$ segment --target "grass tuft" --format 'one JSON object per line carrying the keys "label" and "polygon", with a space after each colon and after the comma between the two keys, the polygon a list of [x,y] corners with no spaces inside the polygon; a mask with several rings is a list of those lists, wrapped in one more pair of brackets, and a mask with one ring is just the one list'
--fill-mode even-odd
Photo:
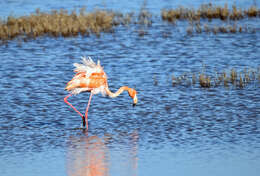
{"label": "grass tuft", "polygon": [[240,7],[239,9],[234,5],[232,6],[232,10],[229,10],[227,3],[226,5],[225,3],[224,7],[213,5],[211,3],[207,4],[202,4],[197,10],[181,7],[174,9],[162,9],[161,14],[162,19],[169,22],[174,22],[177,20],[184,20],[199,21],[201,18],[206,19],[213,20],[211,19],[230,20],[239,20],[248,17],[255,17],[259,16],[259,12],[256,6],[252,6],[248,9],[242,10]]}
{"label": "grass tuft", "polygon": [[238,73],[234,68],[228,71],[218,72],[214,74],[205,73],[205,69],[203,67],[202,73],[197,74],[195,73],[191,73],[190,75],[187,73],[184,74],[176,77],[177,76],[172,75],[172,86],[182,85],[185,86],[195,86],[196,88],[196,79],[198,76],[198,82],[199,86],[205,88],[218,87],[222,85],[225,87],[245,88],[248,85],[253,83],[257,84],[257,80],[260,84],[260,68],[256,69],[244,69],[244,71]]}

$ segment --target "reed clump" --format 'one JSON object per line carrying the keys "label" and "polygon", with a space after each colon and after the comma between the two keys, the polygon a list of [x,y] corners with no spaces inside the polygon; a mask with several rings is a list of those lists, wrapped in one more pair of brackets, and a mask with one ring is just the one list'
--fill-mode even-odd
{"label": "reed clump", "polygon": [[175,22],[177,20],[189,20],[193,21],[194,20],[206,19],[213,20],[211,19],[230,20],[239,20],[248,17],[256,17],[260,16],[260,12],[256,6],[251,6],[250,8],[243,10],[241,8],[237,8],[234,4],[231,11],[226,3],[224,7],[213,5],[210,3],[208,4],[204,4],[200,6],[197,10],[180,7],[179,7],[175,9],[163,9],[161,12],[161,18],[165,21],[171,22]]}
{"label": "reed clump", "polygon": [[[87,12],[85,8],[81,8],[79,11],[73,10],[71,13],[64,9],[58,10],[53,10],[49,13],[45,12],[41,12],[40,9],[36,9],[36,11],[29,16],[25,16],[17,17],[9,16],[6,20],[2,21],[0,19],[0,40],[10,40],[19,36],[26,38],[33,38],[44,35],[56,37],[63,36],[61,37],[79,36],[77,35],[87,36],[91,34],[94,34],[98,36],[103,32],[113,32],[113,28],[116,26],[121,25],[138,24],[142,26],[150,26],[152,23],[152,14],[144,7],[142,7],[138,15],[134,15],[134,13],[127,13],[125,14],[108,10],[96,10],[92,12]],[[141,31],[140,35],[144,34]]]}
{"label": "reed clump", "polygon": [[206,76],[205,74],[200,74],[199,77],[199,82],[201,87],[206,87],[207,88],[211,87],[211,80],[210,76]]}
{"label": "reed clump", "polygon": [[244,18],[245,16],[246,18],[246,14],[244,14],[241,8],[239,9],[237,9],[237,7],[233,5],[232,7],[232,11],[229,18],[232,20],[239,20]]}
{"label": "reed clump", "polygon": [[249,9],[244,11],[245,14],[249,17],[256,17],[260,15],[260,10],[257,10],[259,9],[255,6],[251,6]]}
{"label": "reed clump", "polygon": [[[13,39],[17,37],[26,38],[34,38],[42,35],[57,37],[67,37],[80,35],[85,36],[92,34],[99,36],[103,32],[113,32],[115,26],[124,25],[137,24],[138,28],[140,25],[143,29],[138,30],[138,36],[145,36],[147,33],[144,27],[151,26],[153,17],[144,4],[138,14],[130,13],[125,14],[108,10],[96,10],[88,13],[85,8],[82,8],[77,11],[76,10],[69,12],[63,9],[57,10],[53,10],[50,12],[43,12],[38,9],[33,13],[31,15],[18,17],[10,16],[4,20],[0,20],[0,40],[4,41]],[[236,24],[225,26],[224,25],[211,27],[207,25],[200,25],[200,19],[219,19],[227,21],[228,20],[236,21],[245,18],[260,17],[260,10],[255,6],[245,9],[238,8],[234,5],[230,10],[226,3],[223,7],[210,4],[204,4],[197,9],[180,7],[175,9],[161,9],[161,16],[162,20],[175,24],[179,20],[188,20],[191,25],[186,30],[188,34],[196,33],[211,32],[215,34],[220,33],[230,33],[247,32],[251,30],[246,27],[237,27]],[[250,31],[255,32],[257,28]]]}
{"label": "reed clump", "polygon": [[54,36],[56,37],[61,36],[66,37],[70,36],[83,35],[88,35],[91,33],[98,35],[102,32],[108,32],[113,28],[115,14],[111,11],[97,10],[88,14],[83,7],[78,15],[75,10],[70,13],[67,11],[62,9],[58,11],[54,10],[49,13],[42,12],[37,8],[36,12],[28,16],[24,16],[16,18],[11,16],[8,17],[6,21],[0,23],[0,39],[5,40],[12,39],[18,36],[35,37],[45,35]]}
{"label": "reed clump", "polygon": [[[260,84],[260,68],[258,69],[245,69],[242,71],[238,72],[236,69],[232,68],[231,70],[228,70],[220,72],[214,74],[206,73],[205,73],[204,69],[203,72],[198,74],[194,73],[190,73],[190,74],[186,73],[180,76],[176,76],[172,75],[172,86],[182,85],[183,86],[194,86],[198,85],[201,87],[206,88],[217,87],[222,86],[227,88],[231,87],[240,88],[245,88],[246,86],[254,83],[257,84],[257,80]],[[198,78],[198,82],[196,82],[196,78]]]}
{"label": "reed clump", "polygon": [[146,6],[143,6],[140,11],[138,16],[138,20],[137,23],[142,25],[149,26],[152,24],[152,19],[151,21],[152,17],[152,14],[144,7]]}
{"label": "reed clump", "polygon": [[231,70],[230,77],[232,84],[235,85],[236,84],[237,76],[237,71],[236,70],[232,68]]}
{"label": "reed clump", "polygon": [[173,87],[180,84],[183,84],[184,81],[184,83],[188,83],[191,81],[188,81],[187,76],[187,74],[185,73],[177,77],[173,74],[172,77],[172,85]]}
{"label": "reed clump", "polygon": [[[191,34],[195,32],[196,33],[203,33],[201,32],[217,34],[220,33],[254,33],[255,31],[254,27],[253,29],[252,27],[251,29],[246,26],[239,26],[235,23],[231,25],[224,25],[216,26],[218,25],[210,26],[207,24],[201,25],[200,26],[198,22],[194,27],[193,24],[189,25],[186,30],[187,34]],[[197,30],[192,30],[195,28]]]}
{"label": "reed clump", "polygon": [[191,21],[195,20],[199,20],[201,16],[193,9],[183,8],[185,7],[180,7],[176,9],[172,9],[166,10],[168,9],[162,9],[161,12],[161,18],[166,21],[171,22],[175,22],[177,20],[191,20]]}

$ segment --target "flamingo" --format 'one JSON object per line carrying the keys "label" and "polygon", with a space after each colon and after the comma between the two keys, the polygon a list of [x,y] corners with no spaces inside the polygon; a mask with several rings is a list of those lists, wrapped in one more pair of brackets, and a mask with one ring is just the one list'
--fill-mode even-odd
{"label": "flamingo", "polygon": [[[72,79],[72,80],[68,82],[66,87],[65,89],[70,93],[64,98],[64,102],[68,104],[71,108],[81,116],[82,120],[83,128],[89,129],[88,128],[88,112],[92,96],[95,94],[101,93],[103,95],[107,95],[112,98],[114,98],[118,96],[124,91],[128,91],[129,96],[133,99],[133,106],[137,105],[138,100],[137,96],[137,92],[135,89],[124,86],[121,87],[114,93],[110,91],[108,85],[107,80],[107,76],[100,64],[100,61],[98,60],[97,64],[90,58],[92,57],[85,58],[87,57],[82,57],[82,64],[76,63],[74,63],[75,68],[74,71],[76,73]],[[67,99],[71,96],[74,95],[81,93],[82,92],[90,92],[90,94],[88,102],[85,113],[85,116],[80,113],[71,103],[69,103]]]}

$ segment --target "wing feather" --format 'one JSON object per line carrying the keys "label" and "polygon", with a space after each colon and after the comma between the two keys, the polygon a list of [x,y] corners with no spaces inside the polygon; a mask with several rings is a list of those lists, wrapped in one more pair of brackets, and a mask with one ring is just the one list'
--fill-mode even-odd
{"label": "wing feather", "polygon": [[92,57],[85,58],[87,57],[82,57],[82,64],[78,63],[74,63],[73,65],[75,66],[74,72],[80,73],[81,72],[85,72],[87,77],[88,77],[93,73],[104,73],[104,71],[100,64],[100,61],[98,60],[97,64],[90,58]]}

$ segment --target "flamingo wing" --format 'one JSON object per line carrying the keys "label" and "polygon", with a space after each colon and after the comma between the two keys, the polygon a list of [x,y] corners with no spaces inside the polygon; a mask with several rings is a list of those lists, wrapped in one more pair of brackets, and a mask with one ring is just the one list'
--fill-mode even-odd
{"label": "flamingo wing", "polygon": [[97,62],[97,65],[89,56],[88,58],[84,57],[82,57],[82,64],[76,63],[74,63],[75,68],[74,70],[75,74],[71,81],[69,81],[67,85],[66,90],[71,91],[72,94],[79,94],[80,92],[87,91],[92,91],[93,94],[102,93],[102,95],[105,95],[105,88],[107,85],[107,77],[103,69],[100,64],[100,61]]}
{"label": "flamingo wing", "polygon": [[74,67],[75,66],[74,72],[79,73],[80,73],[84,72],[86,76],[86,77],[90,77],[93,73],[104,73],[103,67],[101,67],[99,59],[97,63],[97,64],[90,58],[92,57],[85,58],[87,57],[82,57],[82,64],[76,63],[74,63]]}

